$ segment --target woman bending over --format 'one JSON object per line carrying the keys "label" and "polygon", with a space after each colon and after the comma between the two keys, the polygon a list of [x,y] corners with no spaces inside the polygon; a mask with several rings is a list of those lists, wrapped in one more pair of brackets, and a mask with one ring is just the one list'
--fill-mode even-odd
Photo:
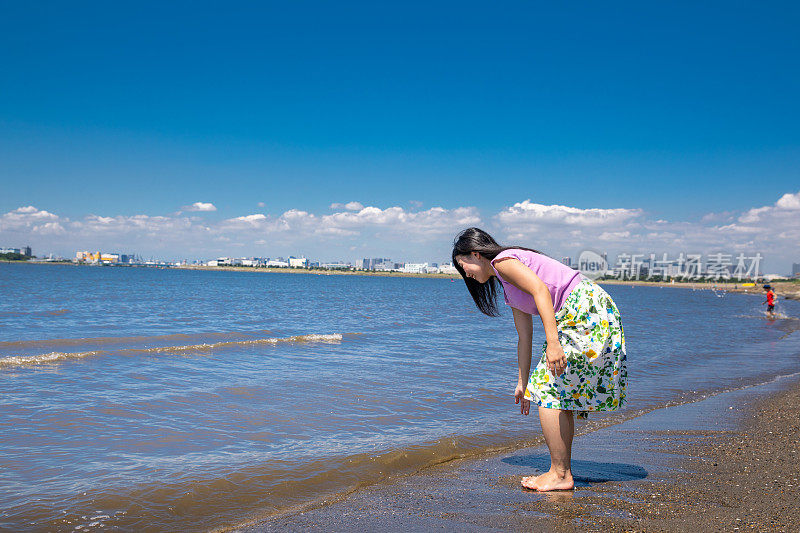
{"label": "woman bending over", "polygon": [[[519,339],[517,348],[519,371],[518,383],[514,395],[522,414],[528,415],[531,401],[537,402],[542,429],[551,457],[551,470],[540,476],[523,477],[521,482],[525,488],[541,491],[572,489],[571,452],[574,430],[574,412],[583,419],[591,411],[614,411],[624,404],[627,378],[625,340],[619,310],[605,290],[575,270],[533,249],[501,246],[487,233],[477,228],[467,228],[456,237],[452,254],[453,264],[461,275],[478,308],[488,316],[499,316],[496,301],[498,285],[502,286],[506,304],[511,307]],[[533,315],[538,315],[543,325],[546,339],[532,373],[532,349]]]}

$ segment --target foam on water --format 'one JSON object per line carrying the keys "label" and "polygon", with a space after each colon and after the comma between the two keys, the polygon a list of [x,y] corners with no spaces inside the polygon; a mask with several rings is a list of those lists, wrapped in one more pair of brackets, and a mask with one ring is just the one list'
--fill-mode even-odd
{"label": "foam on water", "polygon": [[[274,337],[221,342],[174,346],[164,346],[148,348],[128,348],[117,350],[113,352],[122,355],[192,353],[208,352],[224,348],[266,345],[275,345],[281,343],[338,342],[343,339],[343,334],[307,334],[278,338]],[[68,360],[74,360],[113,353],[105,350],[90,350],[79,352],[52,352],[44,354],[25,356],[12,356],[0,358],[0,368],[8,367],[45,364]]]}

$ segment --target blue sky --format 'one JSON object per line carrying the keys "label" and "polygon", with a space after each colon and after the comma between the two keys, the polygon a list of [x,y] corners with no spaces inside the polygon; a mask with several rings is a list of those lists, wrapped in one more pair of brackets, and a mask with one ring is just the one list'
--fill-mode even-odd
{"label": "blue sky", "polygon": [[[160,255],[199,257],[216,254],[277,255],[300,251],[332,259],[404,253],[410,259],[441,259],[461,222],[476,221],[506,239],[521,238],[533,246],[545,241],[554,254],[567,254],[594,242],[605,231],[609,249],[727,248],[735,245],[764,250],[779,271],[800,258],[796,243],[800,213],[791,213],[800,185],[800,136],[799,9],[795,3],[616,3],[573,3],[560,8],[521,3],[246,3],[0,3],[0,214],[0,245],[32,245],[71,256],[76,248],[115,246]],[[508,224],[507,212],[526,199],[551,215],[556,205],[598,214],[617,208],[637,213],[611,228],[562,218],[524,218]],[[670,223],[670,236],[648,237],[659,220]],[[378,214],[330,206],[350,202],[382,211]],[[302,230],[288,222],[294,211],[307,213]],[[215,211],[188,211],[194,202],[212,203]],[[412,224],[399,238],[386,228]],[[705,240],[682,240],[697,227]],[[36,231],[38,220],[60,225]],[[147,229],[133,223],[147,216]],[[247,231],[235,229],[243,216]]]}

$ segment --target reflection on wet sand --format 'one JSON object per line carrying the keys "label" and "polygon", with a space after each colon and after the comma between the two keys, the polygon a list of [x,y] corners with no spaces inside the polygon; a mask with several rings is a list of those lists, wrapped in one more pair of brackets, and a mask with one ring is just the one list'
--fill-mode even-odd
{"label": "reflection on wet sand", "polygon": [[[795,388],[800,375],[767,384],[716,395],[696,403],[659,409],[617,425],[576,437],[573,455],[573,472],[576,482],[575,490],[541,493],[520,489],[520,476],[542,473],[550,467],[545,447],[458,461],[428,469],[423,473],[379,486],[368,487],[339,502],[246,527],[243,532],[334,528],[341,531],[357,527],[361,530],[485,530],[583,531],[588,530],[684,530],[687,524],[704,524],[698,530],[712,530],[716,519],[734,523],[738,516],[718,517],[719,513],[708,512],[727,498],[719,496],[719,489],[707,490],[693,481],[698,464],[685,462],[700,445],[711,448],[722,439],[734,436],[741,421],[758,399],[781,391],[791,383]],[[788,509],[775,523],[786,524],[797,518]],[[778,502],[790,502],[789,490],[774,498]],[[702,467],[713,477],[716,462]],[[751,518],[751,527],[758,527],[759,522]],[[734,498],[735,488],[731,487],[730,498]],[[761,517],[763,526],[770,521]],[[645,528],[641,519],[649,520]]]}
{"label": "reflection on wet sand", "polygon": [[[576,489],[580,487],[585,487],[591,484],[605,483],[612,481],[627,481],[635,479],[644,479],[649,473],[641,466],[632,464],[573,459],[572,464],[572,473]],[[501,462],[517,467],[523,472],[533,471],[532,475],[538,475],[547,472],[550,466],[548,454],[534,454],[530,455],[519,455],[503,458]]]}

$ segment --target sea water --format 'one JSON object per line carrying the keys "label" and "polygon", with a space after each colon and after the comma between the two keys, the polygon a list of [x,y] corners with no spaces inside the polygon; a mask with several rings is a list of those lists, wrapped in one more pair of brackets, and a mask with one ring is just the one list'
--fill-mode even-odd
{"label": "sea water", "polygon": [[[0,530],[91,529],[207,530],[256,519],[446,460],[483,451],[526,445],[540,436],[537,417],[520,415],[512,397],[517,377],[515,328],[508,308],[496,319],[478,313],[462,282],[448,279],[48,265],[2,264],[0,276]],[[628,403],[619,413],[592,414],[583,432],[659,407],[696,400],[714,392],[745,386],[800,371],[800,302],[779,299],[779,310],[789,318],[766,320],[758,296],[687,289],[606,285],[621,312],[626,338],[629,374]],[[540,321],[534,320],[534,358],[539,356],[544,337]]]}

